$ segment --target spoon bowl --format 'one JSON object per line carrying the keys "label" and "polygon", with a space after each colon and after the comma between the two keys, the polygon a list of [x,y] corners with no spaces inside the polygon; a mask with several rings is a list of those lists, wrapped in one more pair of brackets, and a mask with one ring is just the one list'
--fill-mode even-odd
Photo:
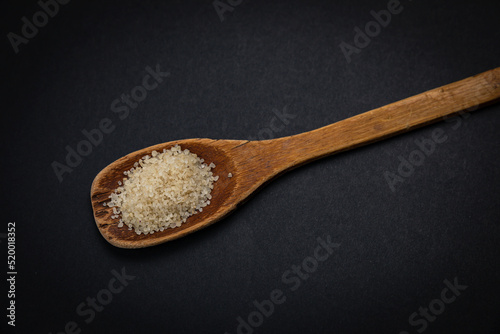
{"label": "spoon bowl", "polygon": [[[123,248],[138,248],[155,245],[184,236],[221,219],[236,207],[233,196],[239,180],[235,162],[228,154],[227,147],[240,145],[246,141],[219,141],[207,139],[188,139],[169,142],[156,145],[133,152],[115,161],[102,170],[93,181],[91,189],[91,198],[94,215],[99,230],[105,239],[115,246]],[[155,150],[159,152],[168,149],[178,144],[183,149],[187,149],[192,153],[204,158],[208,163],[212,162],[217,166],[211,171],[220,178],[214,183],[214,187],[211,193],[212,197],[211,204],[205,207],[203,211],[191,216],[179,227],[166,229],[160,232],[139,235],[125,225],[119,229],[118,224],[118,219],[112,219],[113,209],[102,204],[110,201],[109,196],[119,186],[118,182],[123,180],[125,171],[130,170],[139,159]],[[234,177],[228,178],[228,173],[232,173]]]}
{"label": "spoon bowl", "polygon": [[[292,136],[262,141],[233,140],[192,139],[178,140],[156,145],[133,152],[115,161],[103,169],[95,178],[91,187],[91,200],[96,224],[103,237],[114,246],[125,248],[141,248],[155,245],[184,236],[219,221],[243,203],[252,193],[278,175],[308,162],[330,155],[374,142],[443,119],[463,110],[471,111],[500,100],[500,67],[469,78],[422,93],[315,130]],[[124,171],[130,170],[137,161],[154,150],[159,151],[170,148],[178,144],[182,149],[186,149],[204,159],[207,164],[213,163],[217,166],[211,171],[220,178],[213,185],[211,204],[203,208],[203,211],[191,216],[180,227],[170,228],[151,234],[137,234],[126,226],[118,228],[118,219],[112,219],[113,209],[103,205],[125,176]]]}

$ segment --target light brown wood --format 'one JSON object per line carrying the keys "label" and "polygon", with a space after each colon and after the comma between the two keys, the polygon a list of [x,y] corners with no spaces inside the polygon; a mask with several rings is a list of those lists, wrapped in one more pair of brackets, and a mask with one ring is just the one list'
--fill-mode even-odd
{"label": "light brown wood", "polygon": [[[117,160],[106,167],[96,176],[91,188],[91,201],[97,226],[103,237],[113,245],[123,248],[138,248],[152,246],[181,237],[217,222],[238,207],[254,192],[279,174],[310,161],[373,142],[440,120],[445,117],[466,109],[474,109],[500,100],[500,67],[469,78],[431,90],[306,133],[265,141],[195,139],[179,140],[160,144],[139,150]],[[131,168],[136,161],[155,150],[167,149],[177,144],[215,164],[214,174],[219,176],[219,180],[214,184],[211,203],[202,212],[192,216],[180,227],[146,235],[139,235],[125,227],[117,228],[117,219],[111,219],[112,210],[103,205],[123,177],[123,172]],[[229,178],[227,173],[232,173],[233,177]]]}

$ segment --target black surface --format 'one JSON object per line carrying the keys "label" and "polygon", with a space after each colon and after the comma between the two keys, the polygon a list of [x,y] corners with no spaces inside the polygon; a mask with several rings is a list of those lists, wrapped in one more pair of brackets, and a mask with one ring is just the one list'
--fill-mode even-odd
{"label": "black surface", "polygon": [[[100,236],[93,219],[89,198],[90,184],[97,173],[110,162],[134,150],[170,140],[197,137],[240,139],[271,135],[268,129],[277,109],[296,115],[273,137],[302,133],[421,92],[500,66],[499,1],[400,1],[404,9],[348,64],[339,46],[342,41],[353,44],[354,30],[373,20],[370,11],[386,9],[388,1],[278,1],[245,1],[219,19],[211,1],[143,1],[69,2],[15,55],[6,33],[20,34],[23,15],[29,18],[40,9],[36,1],[7,1],[2,12],[2,83],[2,225],[16,221],[16,328],[8,326],[4,315],[1,326],[15,333],[60,333],[71,320],[82,333],[237,333],[238,317],[247,318],[256,309],[252,302],[269,299],[272,290],[281,289],[287,299],[254,332],[260,333],[415,333],[424,327],[409,324],[409,315],[439,298],[447,280],[468,286],[423,332],[427,333],[496,333],[500,326],[499,211],[499,105],[490,106],[461,119],[461,123],[444,122],[301,167],[275,180],[227,219],[183,239],[146,249],[125,250],[112,247]],[[84,137],[81,131],[95,128],[107,117],[116,128],[60,183],[50,165],[55,161],[64,163],[66,144],[74,148]],[[147,68],[157,66],[171,74],[123,121],[111,109],[112,102],[141,83]],[[392,192],[383,172],[397,172],[400,156],[407,158],[417,147],[414,140],[429,139],[437,128],[448,137]],[[294,292],[281,278],[289,269],[315,253],[318,236],[341,244]],[[122,268],[135,277],[89,324],[75,309],[89,297],[95,297]],[[2,260],[6,262],[7,239],[1,238]],[[8,302],[6,287],[0,293],[4,311]]]}

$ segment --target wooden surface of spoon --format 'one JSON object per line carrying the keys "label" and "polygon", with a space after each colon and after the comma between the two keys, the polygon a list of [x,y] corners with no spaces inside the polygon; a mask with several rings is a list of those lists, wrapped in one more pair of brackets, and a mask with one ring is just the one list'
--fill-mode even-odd
{"label": "wooden surface of spoon", "polygon": [[[439,120],[463,110],[471,111],[500,99],[500,67],[466,79],[425,92],[306,133],[264,141],[192,139],[178,140],[156,145],[133,152],[115,161],[103,169],[94,179],[91,189],[91,200],[96,224],[103,237],[113,245],[123,248],[141,248],[155,245],[181,237],[217,222],[235,209],[260,187],[281,173],[311,161],[386,138]],[[123,172],[130,169],[139,159],[155,150],[159,151],[169,148],[177,144],[203,158],[207,164],[212,162],[217,166],[212,170],[220,179],[214,183],[211,202],[203,211],[188,218],[187,222],[178,227],[146,235],[138,235],[126,227],[118,228],[118,219],[111,219],[112,209],[102,204],[109,201],[109,196],[118,186],[118,182],[124,178]],[[230,172],[233,176],[227,177]]]}

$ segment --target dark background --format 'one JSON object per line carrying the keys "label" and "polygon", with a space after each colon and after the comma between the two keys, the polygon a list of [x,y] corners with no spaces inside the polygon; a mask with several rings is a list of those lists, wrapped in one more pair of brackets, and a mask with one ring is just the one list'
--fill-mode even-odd
{"label": "dark background", "polygon": [[[198,137],[229,139],[247,139],[265,134],[277,109],[296,115],[275,137],[304,132],[499,66],[500,62],[499,1],[400,1],[404,9],[348,64],[339,46],[342,41],[353,44],[354,28],[373,20],[369,11],[387,9],[387,1],[245,1],[224,14],[222,22],[210,1],[73,1],[60,6],[59,13],[15,54],[6,36],[9,31],[20,35],[23,15],[30,19],[40,8],[36,1],[8,1],[2,10],[2,225],[15,220],[17,252],[16,333],[60,333],[69,321],[75,321],[82,333],[235,333],[239,316],[246,318],[255,308],[251,301],[269,299],[270,291],[281,288],[287,299],[254,333],[416,333],[420,326],[410,326],[408,316],[441,296],[445,279],[469,286],[426,328],[425,333],[494,333],[499,329],[500,289],[499,133],[499,104],[476,111],[460,123],[442,122],[384,141],[312,163],[279,177],[229,217],[211,227],[181,239],[148,249],[126,250],[113,247],[102,238],[94,223],[89,197],[90,185],[97,173],[113,160],[138,149],[170,140]],[[96,128],[103,117],[111,119],[116,127],[60,184],[51,167],[53,161],[64,163],[66,144],[74,148],[84,137],[80,131]],[[433,129],[442,128],[448,139],[391,192],[383,172],[397,172],[400,156],[407,158],[417,147],[414,140],[431,137]],[[171,74],[123,121],[110,108],[112,101],[141,83],[147,66],[157,66]],[[294,292],[281,281],[282,274],[314,253],[318,237],[328,237],[342,245]],[[78,305],[107,287],[113,271],[123,268],[135,278],[88,324],[74,311]],[[6,262],[7,242],[2,237],[1,248]],[[8,301],[3,289],[1,305],[4,311]]]}

